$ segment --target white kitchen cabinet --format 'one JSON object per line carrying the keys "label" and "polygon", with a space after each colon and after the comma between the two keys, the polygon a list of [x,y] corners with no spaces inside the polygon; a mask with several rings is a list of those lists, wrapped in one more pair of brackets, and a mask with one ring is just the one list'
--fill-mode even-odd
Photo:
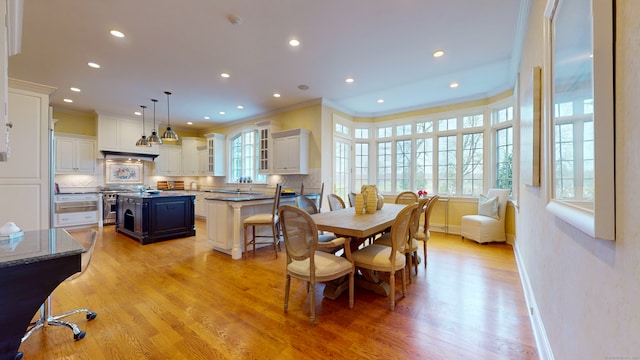
{"label": "white kitchen cabinet", "polygon": [[208,134],[205,134],[207,141],[208,158],[207,169],[207,175],[212,176],[225,176],[225,136],[221,134],[212,133]]}
{"label": "white kitchen cabinet", "polygon": [[206,212],[205,199],[208,193],[202,192],[197,192],[195,201],[195,216],[203,218],[207,217],[206,216]]}
{"label": "white kitchen cabinet", "polygon": [[258,127],[258,142],[259,162],[259,166],[258,170],[259,174],[273,174],[273,160],[274,156],[273,141],[271,133],[277,130],[270,119],[256,124]]}
{"label": "white kitchen cabinet", "polygon": [[70,135],[55,134],[55,170],[56,174],[95,174],[96,159],[95,148],[95,138]]}
{"label": "white kitchen cabinet", "polygon": [[308,147],[309,131],[305,129],[293,129],[291,130],[281,131],[272,133],[274,151],[273,166],[273,173],[278,174],[308,174]]}
{"label": "white kitchen cabinet", "polygon": [[182,158],[182,149],[180,146],[172,145],[161,145],[159,149],[159,155],[155,161],[155,171],[156,175],[171,176],[178,176],[182,174],[181,166]]}
{"label": "white kitchen cabinet", "polygon": [[198,147],[201,140],[199,138],[191,137],[182,137],[182,154],[181,152],[182,159],[182,175],[187,176],[200,176],[199,167]]}
{"label": "white kitchen cabinet", "polygon": [[199,147],[198,150],[198,173],[200,176],[204,176],[208,175],[209,159],[208,152],[208,148],[206,145],[203,147]]}
{"label": "white kitchen cabinet", "polygon": [[[159,150],[160,146],[155,145],[151,147],[140,147],[136,146],[137,140],[141,137],[143,128],[142,119],[136,120],[115,117],[99,114],[98,119],[98,150],[118,151],[132,153],[159,154]],[[150,136],[153,125],[147,120],[145,125],[146,137]]]}

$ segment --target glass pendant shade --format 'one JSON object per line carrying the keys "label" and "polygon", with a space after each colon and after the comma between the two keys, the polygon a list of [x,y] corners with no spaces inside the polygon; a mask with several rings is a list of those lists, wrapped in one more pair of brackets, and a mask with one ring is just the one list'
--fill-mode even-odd
{"label": "glass pendant shade", "polygon": [[141,138],[136,142],[136,146],[141,147],[150,147],[153,145],[149,143],[145,134],[145,118],[144,111],[146,107],[147,106],[141,105],[142,110],[143,126],[143,130]]}
{"label": "glass pendant shade", "polygon": [[155,112],[155,108],[156,102],[159,100],[155,99],[150,99],[153,103],[154,115],[153,114],[154,122],[154,126],[151,135],[147,138],[147,142],[150,144],[155,144],[160,145],[163,143],[161,138],[157,135],[156,129]]}
{"label": "glass pendant shade", "polygon": [[166,130],[163,132],[162,137],[163,140],[171,142],[179,141],[179,137],[177,133],[171,128],[170,119],[169,101],[169,97],[171,94],[171,92],[166,91],[164,92],[167,96],[167,118],[168,122]]}

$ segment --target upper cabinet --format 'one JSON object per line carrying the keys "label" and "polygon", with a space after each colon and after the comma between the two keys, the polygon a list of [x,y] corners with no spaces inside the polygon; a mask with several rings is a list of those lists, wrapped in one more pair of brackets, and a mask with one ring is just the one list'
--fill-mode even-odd
{"label": "upper cabinet", "polygon": [[182,175],[187,176],[197,176],[201,175],[199,169],[199,161],[198,146],[204,143],[204,139],[193,137],[181,137],[182,145]]}
{"label": "upper cabinet", "polygon": [[225,136],[221,134],[213,133],[208,134],[204,134],[207,140],[207,171],[205,175],[214,176],[225,176]]}
{"label": "upper cabinet", "polygon": [[[98,117],[98,150],[105,150],[138,153],[158,154],[158,146],[146,147],[140,147],[136,146],[136,142],[142,136],[143,128],[142,119],[138,120],[134,120],[109,116],[100,114]],[[151,133],[151,126],[146,125],[145,130],[148,137]]]}
{"label": "upper cabinet", "polygon": [[96,155],[95,146],[96,143],[93,137],[88,137],[71,135],[55,134],[55,170],[56,174],[95,174]]}
{"label": "upper cabinet", "polygon": [[172,176],[178,176],[182,175],[182,169],[181,165],[182,161],[182,147],[175,145],[161,145],[159,149],[159,155],[155,161],[155,175]]}
{"label": "upper cabinet", "polygon": [[290,130],[282,131],[272,133],[274,154],[273,161],[273,172],[277,174],[308,174],[309,131],[305,129],[294,129]]}
{"label": "upper cabinet", "polygon": [[266,120],[256,124],[258,128],[258,134],[259,170],[259,174],[273,174],[273,140],[270,134],[275,131],[275,128],[272,121]]}

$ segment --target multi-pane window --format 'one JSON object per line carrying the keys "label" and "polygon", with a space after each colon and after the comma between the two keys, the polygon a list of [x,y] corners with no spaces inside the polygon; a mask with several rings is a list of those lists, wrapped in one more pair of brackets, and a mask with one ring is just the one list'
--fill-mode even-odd
{"label": "multi-pane window", "polygon": [[575,176],[574,169],[574,127],[573,123],[567,123],[563,124],[559,123],[555,126],[555,175],[556,179],[555,184],[555,198],[560,199],[571,199],[575,198],[575,187],[574,180]]}
{"label": "multi-pane window", "polygon": [[593,121],[584,122],[583,149],[583,174],[582,195],[583,199],[594,200],[594,192],[595,188],[594,175],[595,162],[594,145],[594,136]]}
{"label": "multi-pane window", "polygon": [[355,134],[354,133],[356,139],[368,139],[369,137],[369,129],[365,128],[356,128],[354,132]]}
{"label": "multi-pane window", "polygon": [[349,191],[350,148],[349,143],[338,140],[335,144],[335,167],[334,190],[333,192],[341,197],[341,198],[346,199]]}
{"label": "multi-pane window", "polygon": [[392,142],[388,141],[389,142],[379,142],[377,145],[377,186],[379,191],[384,192],[391,192],[392,190],[391,186],[392,182]]}
{"label": "multi-pane window", "polygon": [[395,168],[396,172],[395,183],[395,192],[410,191],[411,189],[411,163],[412,151],[411,140],[398,140],[396,143],[396,150],[395,154],[396,160]]}
{"label": "multi-pane window", "polygon": [[513,119],[513,108],[512,106],[508,106],[494,111],[494,123],[500,123],[510,121]]}
{"label": "multi-pane window", "polygon": [[483,114],[477,114],[475,115],[463,116],[462,121],[463,128],[472,128],[481,127],[484,125]]}
{"label": "multi-pane window", "polygon": [[429,133],[433,133],[434,129],[433,128],[433,122],[431,121],[427,121],[425,122],[418,122],[416,125],[416,131],[418,134]]}
{"label": "multi-pane window", "polygon": [[392,136],[392,127],[388,126],[390,127],[386,127],[378,128],[378,138],[387,138]]}
{"label": "multi-pane window", "polygon": [[420,138],[416,140],[416,150],[415,173],[415,181],[416,189],[429,191],[429,193],[433,193],[433,151],[433,138]]}
{"label": "multi-pane window", "polygon": [[457,119],[458,118],[454,117],[453,118],[443,119],[438,120],[438,131],[443,131],[456,130],[457,128]]}
{"label": "multi-pane window", "polygon": [[361,189],[362,185],[369,184],[369,143],[355,143],[355,169],[354,186],[354,190]]}
{"label": "multi-pane window", "polygon": [[484,156],[483,151],[483,133],[462,134],[462,195],[478,195],[483,193],[483,160]]}
{"label": "multi-pane window", "polygon": [[455,195],[456,191],[457,172],[456,170],[457,156],[456,135],[449,136],[442,136],[438,138],[438,194]]}
{"label": "multi-pane window", "polygon": [[402,136],[411,135],[412,130],[411,132],[412,127],[411,124],[402,124],[404,125],[400,125],[396,126],[396,136]]}
{"label": "multi-pane window", "polygon": [[348,135],[350,134],[349,127],[346,126],[339,123],[336,123],[336,132],[341,134]]}
{"label": "multi-pane window", "polygon": [[513,129],[512,126],[496,130],[496,187],[503,189],[512,189],[512,165],[513,143]]}
{"label": "multi-pane window", "polygon": [[249,130],[241,133],[232,138],[230,141],[231,156],[230,160],[230,182],[236,182],[242,179],[246,181],[250,179],[253,182],[266,182],[266,176],[258,174],[258,161],[257,130]]}

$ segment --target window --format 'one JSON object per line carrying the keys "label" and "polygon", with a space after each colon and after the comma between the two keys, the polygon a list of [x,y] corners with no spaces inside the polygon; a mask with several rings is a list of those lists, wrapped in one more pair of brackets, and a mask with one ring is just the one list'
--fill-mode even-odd
{"label": "window", "polygon": [[502,189],[512,189],[512,166],[513,144],[513,130],[511,126],[499,129],[496,132],[496,187]]}
{"label": "window", "polygon": [[457,129],[457,118],[451,118],[447,119],[444,119],[438,120],[438,131],[442,131],[455,130]]}
{"label": "window", "polygon": [[478,195],[483,193],[483,133],[462,134],[462,195]]}
{"label": "window", "polygon": [[377,163],[378,170],[377,173],[377,186],[379,191],[384,192],[391,192],[392,190],[391,186],[392,178],[392,142],[378,142]]}
{"label": "window", "polygon": [[387,138],[392,136],[392,127],[384,127],[378,129],[378,138]]}
{"label": "window", "polygon": [[396,135],[398,136],[402,136],[411,135],[412,131],[411,126],[412,128],[411,124],[403,124],[405,125],[400,125],[396,126]]}
{"label": "window", "polygon": [[456,183],[457,179],[456,164],[457,157],[456,154],[456,135],[444,136],[438,138],[438,194],[455,195],[456,193]]}
{"label": "window", "polygon": [[335,144],[335,166],[334,193],[345,199],[349,192],[350,166],[350,147],[349,143],[339,140]]}
{"label": "window", "polygon": [[241,179],[249,179],[253,182],[266,182],[266,176],[258,173],[258,151],[257,140],[258,134],[257,130],[248,130],[237,135],[230,140],[230,152],[231,154],[229,182],[237,182]]}
{"label": "window", "polygon": [[369,184],[369,143],[356,143],[355,146],[355,185],[354,189],[357,193],[361,189],[362,185]]}
{"label": "window", "polygon": [[463,116],[462,120],[463,124],[463,128],[472,128],[481,127],[484,125],[483,114],[476,114],[478,115]]}
{"label": "window", "polygon": [[433,138],[421,138],[416,140],[416,146],[415,179],[416,189],[425,190],[433,194]]}
{"label": "window", "polygon": [[411,140],[398,140],[396,143],[396,162],[395,167],[396,171],[395,184],[395,192],[410,191],[411,189],[411,157],[412,151]]}
{"label": "window", "polygon": [[348,135],[350,134],[349,127],[346,126],[338,123],[336,123],[336,132],[341,134]]}
{"label": "window", "polygon": [[356,128],[355,131],[355,138],[358,139],[368,139],[369,137],[369,129],[365,128]]}
{"label": "window", "polygon": [[428,122],[418,122],[416,125],[416,131],[418,134],[429,133],[433,133],[433,123],[430,121],[426,121]]}

